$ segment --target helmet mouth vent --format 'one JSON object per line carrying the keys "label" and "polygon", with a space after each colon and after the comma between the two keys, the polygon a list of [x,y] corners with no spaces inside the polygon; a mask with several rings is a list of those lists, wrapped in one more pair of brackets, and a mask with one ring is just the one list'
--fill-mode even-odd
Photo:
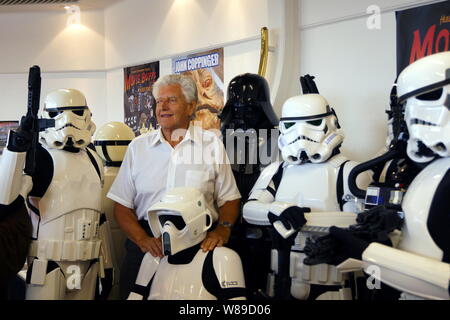
{"label": "helmet mouth vent", "polygon": [[290,145],[296,142],[301,140],[305,140],[310,142],[319,143],[319,142],[305,136],[302,135],[298,137],[287,145]]}
{"label": "helmet mouth vent", "polygon": [[415,118],[413,119],[411,119],[410,122],[411,125],[415,125],[432,126],[436,126],[438,125],[427,121]]}
{"label": "helmet mouth vent", "polygon": [[64,128],[72,127],[78,130],[82,130],[81,129],[70,123],[65,124],[63,127],[62,127],[58,129],[58,131],[61,130],[66,129]]}
{"label": "helmet mouth vent", "polygon": [[435,156],[435,153],[422,142],[421,141],[417,141],[418,149],[416,153],[419,156],[431,157]]}

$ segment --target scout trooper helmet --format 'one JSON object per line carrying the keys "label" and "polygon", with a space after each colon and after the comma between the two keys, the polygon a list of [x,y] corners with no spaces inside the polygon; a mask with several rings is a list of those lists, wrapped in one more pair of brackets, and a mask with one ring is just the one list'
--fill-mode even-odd
{"label": "scout trooper helmet", "polygon": [[300,164],[305,162],[320,163],[326,161],[332,154],[335,149],[339,148],[343,141],[343,134],[338,130],[340,127],[336,116],[334,110],[330,108],[327,101],[320,94],[305,94],[289,98],[284,104],[282,108],[282,115],[279,126],[280,134],[278,141],[279,148],[285,161],[291,164]]}
{"label": "scout trooper helmet", "polygon": [[87,105],[85,97],[80,91],[73,89],[58,89],[48,94],[45,100],[45,106],[43,112],[43,118],[51,119],[55,119],[55,126],[47,129],[40,134],[40,141],[50,148],[59,149],[66,147],[84,148],[91,143],[92,136],[96,128],[95,124],[91,120],[91,113]]}
{"label": "scout trooper helmet", "polygon": [[399,76],[398,83],[398,89],[399,103],[404,103],[405,113],[405,120],[407,123],[409,133],[409,137],[407,149],[408,156],[415,162],[424,163],[431,161],[437,156],[444,157],[450,156],[450,52],[442,52],[425,57],[413,63],[403,70]]}
{"label": "scout trooper helmet", "polygon": [[120,167],[129,143],[135,138],[135,134],[131,128],[122,122],[109,122],[100,127],[97,131],[94,137],[94,143],[96,150],[99,155],[105,162],[106,166],[111,167]]}
{"label": "scout trooper helmet", "polygon": [[164,255],[173,255],[183,250],[193,246],[199,243],[206,237],[206,233],[212,223],[212,219],[211,214],[207,208],[204,196],[200,191],[194,188],[186,187],[179,187],[168,191],[159,202],[153,205],[148,211],[148,220],[152,231],[155,237],[162,235],[162,242]]}

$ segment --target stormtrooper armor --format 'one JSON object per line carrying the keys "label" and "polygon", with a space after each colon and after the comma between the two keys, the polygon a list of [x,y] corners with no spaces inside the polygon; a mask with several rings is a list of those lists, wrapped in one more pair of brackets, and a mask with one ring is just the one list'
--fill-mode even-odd
{"label": "stormtrooper armor", "polygon": [[102,278],[102,295],[107,292],[109,285],[105,280],[112,276],[112,261],[107,238],[102,238],[105,218],[102,212],[102,203],[103,165],[96,153],[88,148],[95,125],[91,120],[91,114],[83,94],[75,89],[59,89],[48,94],[45,101],[44,118],[55,119],[55,127],[46,129],[40,136],[41,146],[37,149],[36,158],[37,168],[33,180],[33,187],[27,199],[28,206],[33,223],[33,238],[28,259],[27,284],[27,299],[94,299],[96,292],[97,278]]}
{"label": "stormtrooper armor", "polygon": [[428,164],[414,179],[407,190],[402,205],[405,216],[401,239],[396,249],[377,243],[371,243],[362,255],[364,268],[369,273],[375,265],[379,270],[378,279],[403,292],[402,299],[449,299],[450,261],[450,239],[448,229],[450,222],[448,192],[450,185],[450,51],[425,57],[415,62],[401,72],[398,81],[399,102],[405,105],[405,119],[410,133],[407,150],[408,155],[413,161]]}
{"label": "stormtrooper armor", "polygon": [[107,219],[107,226],[104,230],[108,232],[107,236],[111,238],[111,245],[112,259],[115,272],[113,287],[109,296],[110,299],[118,299],[118,288],[120,269],[125,254],[124,245],[126,236],[118,225],[115,219],[113,209],[114,202],[108,198],[106,196],[118,172],[129,143],[134,139],[135,135],[131,128],[125,124],[120,122],[109,122],[99,128],[94,137],[94,143],[97,153],[103,160],[105,164],[104,171],[104,183],[102,191],[102,207]]}
{"label": "stormtrooper armor", "polygon": [[[358,163],[349,160],[339,152],[343,137],[335,114],[323,97],[317,94],[306,94],[289,98],[283,106],[280,127],[279,145],[284,161],[271,164],[260,175],[243,210],[244,219],[251,224],[271,226],[275,228],[271,267],[272,271],[269,277],[267,292],[270,297],[288,298],[290,293],[296,299],[347,299],[350,295],[348,289],[344,289],[344,284],[347,278],[336,270],[334,266],[323,264],[311,267],[303,265],[303,248],[307,238],[325,232],[331,224],[348,225],[355,221],[356,214],[360,209],[360,201],[353,196],[348,187],[347,180],[349,173]],[[358,177],[358,185],[366,187],[370,181],[370,175],[364,174]],[[319,219],[321,224],[315,224]]]}
{"label": "stormtrooper armor", "polygon": [[188,300],[245,299],[245,285],[241,262],[239,257],[233,250],[223,247],[216,247],[213,251],[204,252],[200,248],[200,244],[206,236],[207,231],[212,223],[212,216],[206,206],[203,194],[196,189],[184,187],[182,188],[175,188],[165,194],[161,201],[153,205],[148,211],[148,219],[150,226],[156,237],[161,237],[165,257],[161,259],[155,258],[148,253],[145,255],[138,274],[135,287],[128,298],[133,300],[142,299],[147,295],[150,300]]}

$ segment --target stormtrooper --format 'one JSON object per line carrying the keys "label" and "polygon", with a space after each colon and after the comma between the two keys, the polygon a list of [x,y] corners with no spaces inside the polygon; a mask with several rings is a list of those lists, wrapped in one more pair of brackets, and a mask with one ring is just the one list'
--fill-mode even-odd
{"label": "stormtrooper", "polygon": [[[279,154],[276,141],[278,134],[276,127],[278,123],[278,119],[273,109],[270,99],[269,87],[266,79],[256,74],[245,73],[232,78],[228,87],[228,99],[220,115],[222,136],[238,188],[242,197],[242,204],[247,201],[251,188],[255,183],[264,167],[275,161]],[[249,299],[258,298],[265,285],[270,263],[270,252],[271,244],[268,227],[250,225],[241,219],[234,227],[229,243],[229,246],[238,252],[243,262]]]}
{"label": "stormtrooper", "polygon": [[245,284],[240,257],[232,250],[225,247],[216,247],[213,251],[205,252],[200,249],[200,245],[212,223],[212,217],[205,204],[205,199],[202,193],[195,188],[181,187],[168,191],[161,200],[148,209],[148,221],[153,233],[162,239],[164,258],[160,259],[154,257],[148,252],[144,257],[137,278],[135,286],[129,296],[128,300],[140,300],[146,298],[153,300],[212,300],[245,299]]}
{"label": "stormtrooper", "polygon": [[398,79],[398,87],[399,103],[404,105],[406,122],[409,133],[407,144],[407,155],[412,161],[424,167],[412,181],[408,188],[401,204],[404,214],[404,221],[399,242],[394,247],[377,242],[367,242],[346,230],[335,228],[330,233],[338,244],[337,251],[344,251],[344,247],[353,247],[353,255],[346,253],[349,258],[344,263],[361,260],[363,269],[374,278],[402,292],[401,299],[450,299],[450,236],[447,229],[450,223],[448,190],[450,185],[450,51],[425,57],[413,63],[402,71]]}
{"label": "stormtrooper", "polygon": [[396,248],[377,243],[371,243],[362,255],[365,271],[376,265],[379,269],[381,281],[402,291],[402,299],[450,299],[450,238],[447,227],[450,223],[450,204],[448,196],[450,183],[450,52],[443,52],[420,59],[403,70],[398,80],[399,103],[404,104],[406,121],[409,133],[407,152],[412,161],[427,165],[415,178],[409,187],[402,203],[405,217],[401,240]]}
{"label": "stormtrooper", "polygon": [[[282,299],[293,297],[297,299],[351,299],[351,289],[344,285],[348,278],[337,271],[336,267],[326,264],[310,267],[303,264],[304,255],[303,250],[306,240],[310,237],[316,237],[327,232],[327,228],[334,224],[344,226],[354,223],[356,214],[360,209],[360,201],[349,190],[347,180],[349,173],[358,163],[349,160],[341,154],[339,149],[344,139],[335,113],[324,97],[316,93],[310,93],[292,97],[284,103],[279,126],[280,132],[278,143],[284,161],[273,163],[262,172],[251,192],[248,202],[244,205],[243,214],[245,220],[253,225],[273,226],[273,245],[271,261],[271,270],[267,285],[267,294],[271,297]],[[358,176],[357,185],[366,188],[372,178],[366,173]]]}
{"label": "stormtrooper", "polygon": [[[106,236],[110,233],[112,258],[114,269],[118,276],[120,273],[120,268],[125,254],[124,245],[126,239],[125,235],[116,222],[113,211],[113,201],[106,197],[107,194],[119,170],[129,143],[136,137],[131,128],[125,124],[120,122],[109,122],[98,129],[94,137],[94,143],[97,153],[103,160],[105,165],[103,174],[104,176],[104,182],[102,194],[102,207],[108,222],[108,228],[104,229],[110,231]],[[118,299],[118,283],[119,277],[115,276],[113,286],[109,298],[114,299]]]}
{"label": "stormtrooper", "polygon": [[[27,206],[33,225],[33,239],[28,256],[28,268],[26,278],[27,286],[26,299],[93,299],[96,294],[97,280],[102,277],[102,291],[100,297],[107,294],[109,279],[105,276],[112,273],[112,262],[106,239],[102,239],[105,218],[102,212],[101,194],[103,179],[102,162],[95,152],[88,148],[96,125],[91,120],[91,113],[81,92],[74,89],[60,89],[47,94],[43,117],[54,121],[54,127],[46,128],[40,135],[40,143],[36,151],[36,169],[32,177],[32,189],[26,197]],[[17,172],[21,171],[23,164],[18,161],[15,167]]]}

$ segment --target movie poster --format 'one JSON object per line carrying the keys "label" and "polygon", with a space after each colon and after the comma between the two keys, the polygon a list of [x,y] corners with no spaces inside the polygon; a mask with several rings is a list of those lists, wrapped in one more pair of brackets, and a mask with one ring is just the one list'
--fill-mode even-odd
{"label": "movie poster", "polygon": [[396,12],[397,28],[397,75],[406,67],[418,59],[432,54],[449,50],[450,34],[450,8],[449,1],[442,2],[401,11]]}
{"label": "movie poster", "polygon": [[153,83],[159,78],[159,61],[138,66],[130,67],[124,69],[124,123],[128,125],[134,132],[138,136],[157,128],[157,123],[155,110],[156,106],[155,100],[152,94]]}
{"label": "movie poster", "polygon": [[15,130],[19,127],[19,122],[17,121],[0,121],[0,156],[2,153],[4,148],[5,148],[7,141],[9,130]]}
{"label": "movie poster", "polygon": [[195,117],[194,121],[198,121],[204,129],[220,129],[220,121],[218,117],[224,105],[224,62],[223,48],[220,48],[204,52],[193,54],[183,57],[179,57],[172,60],[172,72],[178,74],[185,74],[191,76],[197,84],[198,96],[198,101],[195,113]]}

